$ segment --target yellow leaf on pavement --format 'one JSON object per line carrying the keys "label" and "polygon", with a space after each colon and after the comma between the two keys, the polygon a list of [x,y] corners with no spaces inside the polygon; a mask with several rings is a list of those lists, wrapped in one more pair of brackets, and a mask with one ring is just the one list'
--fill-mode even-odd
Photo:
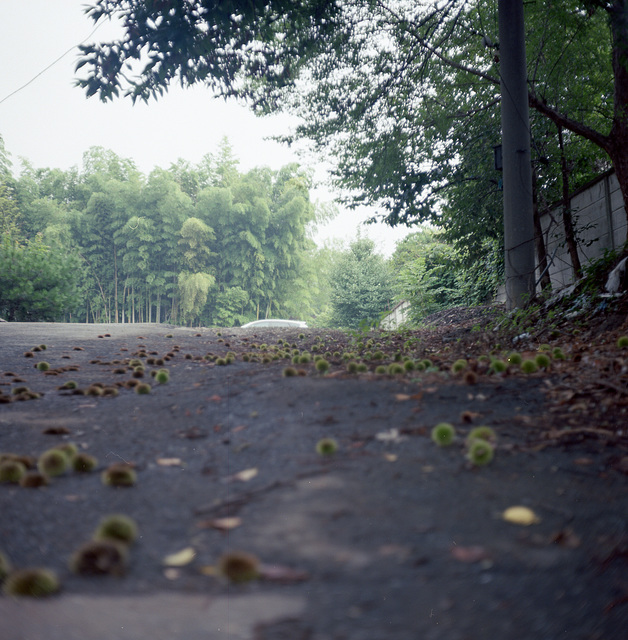
{"label": "yellow leaf on pavement", "polygon": [[250,468],[242,471],[234,475],[232,479],[237,480],[244,482],[248,481],[255,477],[258,473],[258,468]]}
{"label": "yellow leaf on pavement", "polygon": [[196,555],[196,551],[191,547],[187,547],[175,553],[171,554],[167,556],[163,559],[163,564],[167,566],[173,567],[177,567],[184,566],[190,563],[194,559]]}
{"label": "yellow leaf on pavement", "polygon": [[156,461],[158,465],[163,466],[181,466],[183,461],[179,458],[158,458]]}
{"label": "yellow leaf on pavement", "polygon": [[505,521],[515,524],[526,526],[539,523],[541,519],[530,509],[523,506],[511,506],[503,512],[502,517]]}
{"label": "yellow leaf on pavement", "polygon": [[242,525],[242,519],[238,517],[224,517],[222,518],[217,518],[200,522],[196,525],[200,528],[211,528],[223,531],[227,531]]}

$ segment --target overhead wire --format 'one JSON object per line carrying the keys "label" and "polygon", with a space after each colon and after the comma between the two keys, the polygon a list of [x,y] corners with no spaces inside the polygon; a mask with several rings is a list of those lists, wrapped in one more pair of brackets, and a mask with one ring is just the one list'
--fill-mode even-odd
{"label": "overhead wire", "polygon": [[55,65],[75,49],[93,36],[96,31],[104,24],[104,20],[94,28],[90,34],[89,34],[77,44],[71,47],[28,81],[26,83],[10,93],[0,100],[0,104],[1,104],[27,87],[47,71]]}

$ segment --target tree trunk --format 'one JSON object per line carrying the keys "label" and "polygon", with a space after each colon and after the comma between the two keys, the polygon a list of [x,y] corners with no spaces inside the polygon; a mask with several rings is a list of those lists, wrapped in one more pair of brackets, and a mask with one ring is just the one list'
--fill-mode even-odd
{"label": "tree trunk", "polygon": [[612,160],[623,197],[627,219],[628,221],[628,63],[628,30],[627,26],[628,14],[628,0],[614,0],[610,9],[608,9],[612,36],[612,63],[614,78],[614,114],[613,123],[608,138],[607,152]]}
{"label": "tree trunk", "polygon": [[576,121],[548,105],[532,91],[529,95],[529,102],[531,106],[557,124],[592,142],[607,153],[613,165],[623,198],[626,217],[628,223],[628,61],[628,0],[614,0],[603,9],[608,12],[612,43],[612,64],[614,80],[614,112],[612,125],[609,134],[605,135],[581,122]]}
{"label": "tree trunk", "polygon": [[540,283],[543,291],[551,291],[551,280],[548,267],[546,247],[544,240],[538,205],[537,182],[536,170],[533,168],[532,174],[533,196],[533,208],[534,238],[535,246],[540,274]]}
{"label": "tree trunk", "polygon": [[117,258],[117,252],[114,246],[114,318],[115,318],[114,322],[118,323],[119,319],[118,314],[118,281]]}
{"label": "tree trunk", "polygon": [[572,265],[575,280],[579,279],[582,275],[582,268],[578,252],[577,241],[575,234],[572,215],[569,182],[569,171],[564,146],[562,130],[562,126],[557,124],[559,145],[561,156],[562,197],[562,218],[566,242]]}

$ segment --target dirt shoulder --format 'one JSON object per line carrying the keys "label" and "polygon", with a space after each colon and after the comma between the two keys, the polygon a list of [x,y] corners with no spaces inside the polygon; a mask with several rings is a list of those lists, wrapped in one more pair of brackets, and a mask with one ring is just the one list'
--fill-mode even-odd
{"label": "dirt shoulder", "polygon": [[[70,442],[99,461],[92,473],[65,473],[38,490],[0,483],[0,548],[15,567],[45,566],[55,571],[63,587],[59,595],[43,600],[0,597],[0,637],[10,640],[21,638],[151,638],[351,639],[480,638],[623,638],[628,618],[626,574],[627,524],[626,352],[617,350],[613,333],[582,349],[578,339],[560,342],[565,357],[528,376],[514,366],[498,374],[490,368],[491,338],[467,323],[410,334],[349,335],[325,330],[199,330],[157,325],[0,324],[0,451],[35,457],[54,446]],[[123,576],[78,576],[67,567],[74,551],[91,537],[102,516],[123,513],[136,520],[140,534],[129,550],[128,568]],[[261,560],[263,580],[231,585],[216,569],[220,557],[239,549]],[[478,425],[489,425],[498,436],[491,464],[476,468],[466,457],[465,437]],[[100,474],[113,463],[131,464],[138,481],[131,487],[104,486]],[[451,447],[437,447],[429,437],[433,426],[446,420],[457,432]],[[527,527],[504,520],[503,512],[515,504],[531,509],[537,519]],[[403,363],[406,356],[414,363],[402,373],[376,373],[376,367]],[[339,450],[323,457],[315,449],[322,438],[334,438]],[[519,344],[524,359],[538,353],[538,344]],[[167,368],[169,380],[160,385],[151,372]],[[135,378],[131,360],[144,362],[144,376]],[[313,359],[323,354],[330,368],[320,373]],[[348,362],[366,364],[366,372],[349,373]],[[28,387],[38,398],[19,398],[18,387]],[[466,371],[454,374],[452,364],[464,357]],[[141,383],[150,383],[150,394],[135,393]],[[72,379],[81,391],[59,388]],[[291,363],[296,351],[311,361]],[[35,367],[42,360],[51,366],[46,372]],[[95,387],[116,392],[84,392]]]}

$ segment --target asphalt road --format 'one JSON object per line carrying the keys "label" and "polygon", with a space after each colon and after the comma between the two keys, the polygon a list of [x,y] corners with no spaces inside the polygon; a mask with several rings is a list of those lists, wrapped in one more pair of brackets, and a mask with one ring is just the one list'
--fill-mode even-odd
{"label": "asphalt road", "polygon": [[[302,340],[296,332],[276,330],[260,332],[195,330],[155,325],[77,325],[2,323],[0,327],[0,389],[8,396],[15,387],[26,386],[40,394],[39,399],[0,404],[0,451],[34,456],[62,442],[73,442],[100,461],[94,474],[67,473],[40,490],[0,484],[0,548],[16,567],[46,566],[57,573],[63,589],[56,595],[43,599],[0,597],[0,639],[5,640],[143,639],[358,640],[580,639],[621,640],[628,629],[626,554],[628,499],[625,475],[605,465],[608,452],[589,445],[533,451],[528,445],[529,432],[546,409],[542,378],[483,380],[472,386],[434,374],[404,376],[348,375],[340,364],[321,376],[311,363],[302,365],[304,376],[283,377],[286,361],[244,362],[252,342],[272,344],[284,338],[312,351],[312,344],[339,336],[309,330]],[[129,551],[129,567],[124,577],[74,575],[67,562],[80,543],[89,539],[101,517],[120,512],[135,518],[141,533]],[[171,380],[140,396],[121,382],[131,379],[130,370],[116,374],[133,357],[166,359]],[[265,567],[264,579],[233,585],[214,570],[221,556],[236,549],[255,555]],[[465,458],[465,435],[477,424],[491,425],[499,437],[493,463],[479,469]],[[104,487],[99,475],[112,462],[132,463],[138,475],[135,487]],[[119,387],[116,397],[95,397],[58,390],[70,378],[84,390],[94,383]],[[451,447],[439,448],[430,439],[431,428],[443,419],[455,425],[457,438]],[[528,527],[503,520],[504,510],[516,504],[530,508],[538,519]],[[316,444],[324,437],[336,439],[339,451],[328,457],[317,455]],[[191,559],[177,567],[164,564],[166,556],[191,548]],[[221,367],[211,358],[235,352],[235,362]],[[23,354],[40,343],[48,347],[30,359]],[[45,358],[53,373],[38,370],[34,365]],[[222,518],[230,518],[232,528],[215,527]]]}

